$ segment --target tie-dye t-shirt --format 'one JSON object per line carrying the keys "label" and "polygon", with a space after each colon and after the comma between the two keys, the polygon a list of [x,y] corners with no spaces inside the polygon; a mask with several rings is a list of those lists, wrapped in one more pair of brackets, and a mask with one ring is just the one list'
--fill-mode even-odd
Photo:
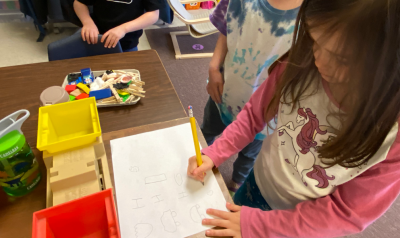
{"label": "tie-dye t-shirt", "polygon": [[[213,13],[210,17],[211,21],[221,33],[227,36],[227,44],[228,50],[224,64],[224,77],[225,81],[222,99],[222,103],[218,105],[223,123],[227,125],[232,123],[256,89],[261,85],[268,76],[268,67],[281,56],[289,50],[291,44],[295,21],[299,8],[286,11],[276,9],[269,4],[267,0],[221,0]],[[255,138],[263,141],[267,133],[266,129]]]}

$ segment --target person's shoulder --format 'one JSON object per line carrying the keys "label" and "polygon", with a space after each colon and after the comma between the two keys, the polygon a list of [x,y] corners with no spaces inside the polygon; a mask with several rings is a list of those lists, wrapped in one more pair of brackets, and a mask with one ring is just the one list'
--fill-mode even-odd
{"label": "person's shoulder", "polygon": [[[399,153],[400,151],[400,129],[399,131],[400,123],[400,118],[398,118],[397,122],[395,124],[392,129],[393,130],[397,133],[396,136],[396,140],[395,138],[394,145],[395,145],[399,147]],[[400,153],[399,154],[400,156]]]}
{"label": "person's shoulder", "polygon": [[286,67],[289,54],[289,51],[288,51],[279,58],[273,63],[271,65],[268,69],[268,74],[270,75],[273,73],[271,72],[275,72],[279,75],[281,75]]}
{"label": "person's shoulder", "polygon": [[[400,164],[400,133],[399,128],[400,122],[400,118],[398,118],[397,122],[393,125],[392,129],[389,132],[381,146],[380,150],[387,148],[388,149],[388,153],[385,158],[384,162],[396,162]],[[400,174],[400,169],[399,172]]]}

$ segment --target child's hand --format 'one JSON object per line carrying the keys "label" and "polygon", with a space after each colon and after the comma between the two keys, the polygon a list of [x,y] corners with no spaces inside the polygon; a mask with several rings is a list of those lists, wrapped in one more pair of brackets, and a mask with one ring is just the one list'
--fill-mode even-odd
{"label": "child's hand", "polygon": [[81,32],[82,37],[83,41],[87,41],[88,44],[97,44],[99,32],[97,26],[93,23],[88,23],[90,24],[83,25]]}
{"label": "child's hand", "polygon": [[221,99],[223,92],[224,83],[223,76],[219,69],[211,68],[210,66],[209,73],[209,81],[207,85],[207,91],[208,93],[211,97],[213,101],[219,104],[222,102]]}
{"label": "child's hand", "polygon": [[206,155],[202,155],[202,159],[203,163],[199,168],[197,165],[196,155],[190,158],[189,159],[187,172],[188,176],[189,176],[193,178],[202,182],[204,182],[204,178],[206,174],[206,170],[207,171],[211,170],[214,166],[214,164],[212,160],[207,156]]}
{"label": "child's hand", "polygon": [[237,238],[241,238],[240,217],[241,206],[238,206],[234,204],[227,203],[226,208],[232,212],[227,212],[214,209],[207,209],[207,214],[221,218],[219,219],[203,219],[202,224],[207,225],[216,226],[225,228],[227,229],[222,229],[218,230],[212,229],[206,231],[206,236],[213,236],[211,237],[218,236],[216,237],[223,236]]}
{"label": "child's hand", "polygon": [[[111,48],[111,47],[115,48],[115,47],[121,38],[123,38],[127,32],[126,31],[124,26],[122,25],[116,27],[111,29],[105,33],[101,39],[102,44],[105,41],[104,47],[107,48]],[[106,39],[107,37],[107,41]]]}

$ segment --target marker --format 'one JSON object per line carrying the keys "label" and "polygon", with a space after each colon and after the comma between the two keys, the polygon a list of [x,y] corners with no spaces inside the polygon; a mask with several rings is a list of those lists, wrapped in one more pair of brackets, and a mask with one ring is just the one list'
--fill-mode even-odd
{"label": "marker", "polygon": [[[196,122],[194,117],[193,116],[192,106],[189,106],[188,108],[189,118],[190,116],[190,121],[192,132],[194,143],[196,154],[197,165],[200,166],[201,166],[203,162],[202,161],[200,149],[197,133]],[[204,182],[202,182],[202,183],[204,187]]]}

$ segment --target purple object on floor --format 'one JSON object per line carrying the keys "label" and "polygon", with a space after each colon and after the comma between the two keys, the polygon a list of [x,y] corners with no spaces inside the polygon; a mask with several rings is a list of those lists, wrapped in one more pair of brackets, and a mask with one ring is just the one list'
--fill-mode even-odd
{"label": "purple object on floor", "polygon": [[200,44],[195,44],[191,47],[195,50],[203,50],[204,48],[204,46]]}

